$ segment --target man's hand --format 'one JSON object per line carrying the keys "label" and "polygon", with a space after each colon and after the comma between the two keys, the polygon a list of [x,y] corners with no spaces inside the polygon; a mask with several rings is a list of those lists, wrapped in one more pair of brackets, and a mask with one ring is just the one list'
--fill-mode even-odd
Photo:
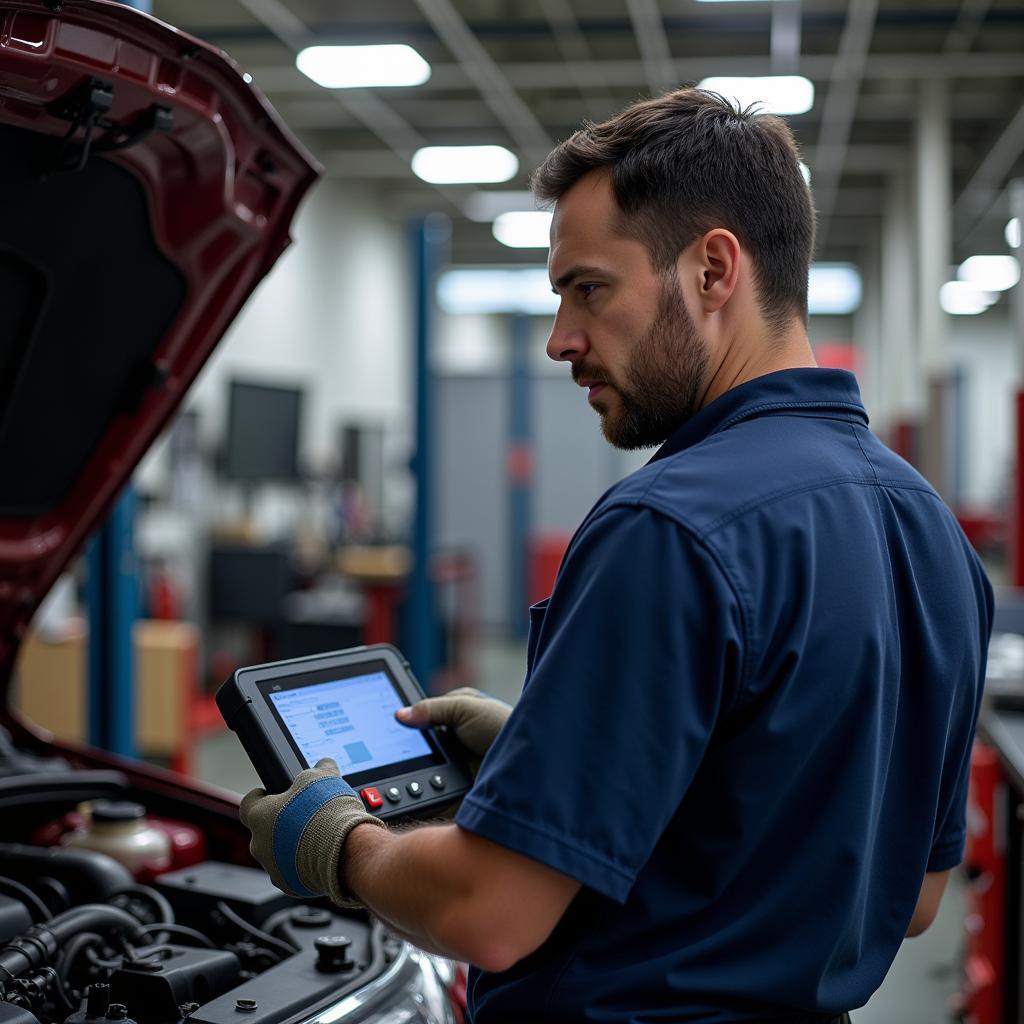
{"label": "man's hand", "polygon": [[512,711],[511,706],[468,686],[450,691],[445,695],[420,701],[408,708],[403,708],[396,712],[396,718],[403,724],[413,728],[444,726],[451,730],[457,739],[473,757],[470,766],[474,778],[481,761]]}
{"label": "man's hand", "polygon": [[268,873],[276,886],[290,895],[306,898],[325,893],[338,906],[360,906],[342,886],[339,876],[339,858],[346,838],[357,825],[368,823],[384,826],[382,821],[366,812],[360,799],[341,777],[336,763],[327,757],[299,774],[285,793],[268,795],[264,789],[253,789],[242,799],[239,819],[252,833],[250,852]]}

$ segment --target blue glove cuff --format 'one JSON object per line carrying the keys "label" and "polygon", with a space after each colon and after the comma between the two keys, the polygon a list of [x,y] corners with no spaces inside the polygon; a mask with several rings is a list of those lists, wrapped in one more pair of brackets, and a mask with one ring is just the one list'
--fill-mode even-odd
{"label": "blue glove cuff", "polygon": [[319,779],[304,788],[285,804],[279,813],[274,826],[273,839],[274,860],[289,889],[300,897],[309,898],[318,895],[307,888],[300,880],[297,868],[297,850],[305,829],[313,817],[327,802],[341,796],[356,796],[355,792],[341,777],[332,776]]}

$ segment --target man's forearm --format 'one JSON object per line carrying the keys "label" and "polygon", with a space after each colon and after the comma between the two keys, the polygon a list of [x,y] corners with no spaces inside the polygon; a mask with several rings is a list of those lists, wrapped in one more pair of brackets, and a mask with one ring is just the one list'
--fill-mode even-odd
{"label": "man's forearm", "polygon": [[476,921],[480,918],[476,868],[469,847],[473,841],[454,825],[445,824],[399,833],[364,826],[356,827],[346,842],[341,865],[344,884],[390,928],[419,947],[455,959],[472,961],[486,967],[494,963],[491,951],[494,935],[483,935]]}
{"label": "man's forearm", "polygon": [[255,788],[242,799],[239,818],[253,833],[251,849],[279,888],[293,895],[326,894],[343,906],[352,893],[398,933],[425,949],[472,962],[489,971],[503,971],[544,942],[579,888],[579,883],[540,862],[450,824],[423,827],[407,833],[389,833],[378,818],[372,818],[331,759],[322,759],[314,767],[300,772],[286,792],[274,795]]}

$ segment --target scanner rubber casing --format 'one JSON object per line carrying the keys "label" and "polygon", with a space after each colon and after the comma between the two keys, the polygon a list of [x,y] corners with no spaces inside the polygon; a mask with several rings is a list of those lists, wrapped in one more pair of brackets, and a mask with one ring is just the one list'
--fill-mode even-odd
{"label": "scanner rubber casing", "polygon": [[[293,749],[258,685],[271,680],[292,683],[302,676],[336,668],[347,670],[361,663],[383,663],[405,704],[412,704],[426,696],[403,655],[391,644],[376,644],[253,666],[239,668],[216,692],[216,703],[227,726],[236,733],[268,793],[279,793],[288,789],[297,775],[307,767]],[[443,763],[427,768],[381,774],[380,779],[361,782],[356,788],[361,794],[368,786],[383,791],[394,785],[402,791],[402,802],[396,805],[386,801],[382,807],[367,809],[385,821],[431,816],[460,799],[471,788],[472,780],[461,746],[443,730],[422,730],[442,757]],[[407,787],[411,781],[422,782],[422,795],[416,798],[409,795]],[[428,780],[435,775],[444,778],[444,790],[437,791]]]}

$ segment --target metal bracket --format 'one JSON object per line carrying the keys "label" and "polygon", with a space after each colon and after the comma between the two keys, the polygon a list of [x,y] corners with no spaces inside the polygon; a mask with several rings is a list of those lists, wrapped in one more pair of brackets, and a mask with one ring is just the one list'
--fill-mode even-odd
{"label": "metal bracket", "polygon": [[97,78],[91,78],[86,82],[49,103],[46,110],[53,116],[81,125],[90,117],[99,117],[111,110],[113,102],[113,83]]}
{"label": "metal bracket", "polygon": [[[153,104],[130,122],[122,124],[107,117],[113,105],[113,83],[92,77],[87,82],[51,103],[47,109],[54,116],[71,122],[71,126],[62,138],[56,164],[51,170],[73,172],[83,168],[92,152],[113,152],[131,147],[155,132],[166,134],[174,129],[174,113],[172,108],[163,104]],[[98,127],[106,133],[102,141],[93,142],[94,130]],[[76,144],[74,139],[80,128],[83,132],[82,140]]]}
{"label": "metal bracket", "polygon": [[174,114],[172,108],[159,104],[153,104],[133,121],[124,125],[102,119],[98,122],[100,126],[108,130],[105,138],[93,146],[94,152],[109,152],[124,149],[134,145],[155,132],[168,134],[174,129]]}
{"label": "metal bracket", "polygon": [[[113,84],[93,77],[82,86],[59,98],[48,106],[48,110],[53,116],[73,122],[61,140],[56,163],[50,170],[76,172],[84,167],[90,154],[94,129],[104,114],[113,107]],[[80,128],[83,129],[83,138],[76,154],[74,138]]]}

